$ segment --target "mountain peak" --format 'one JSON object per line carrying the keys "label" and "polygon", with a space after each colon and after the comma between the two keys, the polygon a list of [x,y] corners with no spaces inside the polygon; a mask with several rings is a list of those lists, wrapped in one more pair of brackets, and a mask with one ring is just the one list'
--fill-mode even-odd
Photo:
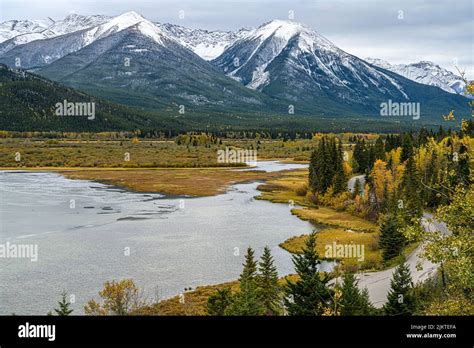
{"label": "mountain peak", "polygon": [[336,47],[328,40],[311,28],[301,23],[290,20],[285,20],[276,19],[263,24],[249,33],[249,37],[257,38],[262,41],[263,41],[270,37],[281,39],[287,42],[294,37],[298,36],[300,44],[300,48],[308,51],[312,51],[315,45],[333,50]]}
{"label": "mountain peak", "polygon": [[134,25],[133,28],[134,29],[143,35],[148,37],[152,39],[156,42],[160,44],[163,44],[163,38],[165,37],[174,41],[174,39],[168,36],[163,30],[153,23],[147,20],[143,20]]}
{"label": "mountain peak", "polygon": [[433,62],[425,60],[408,64],[392,64],[380,59],[366,58],[366,61],[374,65],[393,72],[413,81],[423,84],[437,87],[449,93],[465,95],[466,84],[461,77]]}
{"label": "mountain peak", "polygon": [[115,17],[116,18],[128,19],[137,20],[145,20],[145,19],[142,15],[135,11],[127,11],[129,12],[125,12]]}
{"label": "mountain peak", "polygon": [[263,24],[257,28],[254,32],[255,36],[261,37],[265,39],[272,35],[288,40],[296,34],[303,31],[307,31],[309,29],[299,23],[289,20],[283,20],[275,19]]}
{"label": "mountain peak", "polygon": [[123,29],[129,26],[135,25],[136,24],[142,21],[146,21],[146,19],[135,11],[129,11],[117,16],[112,18],[108,23],[110,23],[109,26],[113,26],[116,25],[120,28]]}

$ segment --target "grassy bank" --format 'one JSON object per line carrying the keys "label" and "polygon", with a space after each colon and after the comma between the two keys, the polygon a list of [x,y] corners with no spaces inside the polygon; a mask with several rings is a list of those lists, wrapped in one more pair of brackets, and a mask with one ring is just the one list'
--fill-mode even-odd
{"label": "grassy bank", "polygon": [[[309,221],[323,228],[317,232],[317,250],[322,259],[336,259],[342,262],[343,267],[357,268],[366,271],[376,271],[396,266],[412,253],[419,244],[413,243],[405,246],[400,256],[384,263],[382,257],[382,251],[379,247],[379,227],[372,222],[344,211],[339,211],[329,207],[317,206],[307,201],[304,188],[307,180],[308,170],[299,170],[286,173],[277,178],[270,179],[258,187],[264,192],[257,198],[277,203],[286,203],[293,202],[303,207],[294,208],[290,212],[303,220]],[[364,245],[364,257],[362,261],[355,258],[337,258],[325,256],[326,247],[334,245]],[[279,245],[290,253],[300,253],[308,235],[293,236]]]}
{"label": "grassy bank", "polygon": [[222,166],[226,167],[239,165],[230,163],[217,163],[217,151],[229,147],[257,150],[257,159],[276,159],[298,161],[307,161],[314,143],[312,140],[297,140],[293,141],[271,140],[224,140],[216,144],[202,144],[198,145],[182,144],[178,145],[174,140],[163,140],[141,139],[136,138],[115,140],[111,139],[98,140],[64,139],[44,139],[0,138],[0,168],[74,167],[113,168],[186,168]]}
{"label": "grassy bank", "polygon": [[171,195],[206,196],[210,196],[225,192],[228,187],[233,184],[278,177],[278,172],[269,173],[260,171],[240,171],[231,169],[219,168],[189,168],[183,169],[161,168],[144,170],[140,169],[118,170],[83,170],[65,171],[60,173],[70,179],[82,179],[95,181],[114,185],[138,192],[156,192]]}
{"label": "grassy bank", "polygon": [[[207,299],[218,290],[229,288],[233,294],[239,291],[239,281],[235,281],[212,285],[200,286],[193,290],[187,291],[181,294],[141,308],[132,314],[137,315],[179,315],[197,315],[199,316],[208,315],[207,308]],[[289,275],[279,279],[280,286],[284,287],[288,279],[296,282],[297,276],[295,275]]]}
{"label": "grassy bank", "polygon": [[[346,266],[356,265],[358,262],[360,268],[366,270],[378,270],[382,263],[382,258],[381,251],[378,247],[378,233],[374,232],[368,233],[352,232],[339,228],[329,228],[320,230],[317,234],[317,249],[318,253],[322,259],[331,259],[342,260],[341,258],[327,257],[326,254],[326,246],[332,249],[333,243],[340,245],[364,245],[364,255],[362,260],[356,258],[350,259],[343,259]],[[279,245],[284,249],[291,253],[300,253],[305,244],[308,235],[301,235],[290,238]]]}

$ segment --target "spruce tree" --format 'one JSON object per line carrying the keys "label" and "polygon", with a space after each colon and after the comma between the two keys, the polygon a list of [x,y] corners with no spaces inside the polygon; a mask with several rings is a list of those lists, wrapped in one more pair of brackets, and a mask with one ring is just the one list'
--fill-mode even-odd
{"label": "spruce tree", "polygon": [[339,141],[339,144],[336,150],[336,158],[334,164],[335,164],[334,169],[334,178],[333,183],[334,193],[339,193],[347,191],[347,179],[346,175],[344,171],[343,163],[344,163],[343,157],[342,142]]}
{"label": "spruce tree", "polygon": [[274,261],[269,248],[265,246],[259,265],[259,273],[257,276],[257,284],[259,288],[259,299],[262,304],[267,315],[276,315],[281,313],[280,298],[280,287],[278,283],[278,274],[276,266],[274,265]]}
{"label": "spruce tree", "polygon": [[364,173],[366,172],[367,168],[367,152],[364,139],[360,141],[358,140],[355,146],[353,154],[353,158],[357,165],[355,167],[355,172]]}
{"label": "spruce tree", "polygon": [[254,256],[254,252],[252,248],[248,246],[247,251],[247,252],[245,256],[245,262],[243,265],[243,270],[239,278],[239,281],[242,282],[248,280],[253,280],[256,278],[257,272],[257,263],[255,260]]}
{"label": "spruce tree", "polygon": [[349,272],[346,272],[343,277],[343,283],[341,289],[340,310],[340,314],[344,316],[363,315],[369,315],[374,312],[374,308],[370,302],[368,296],[367,288],[362,291],[358,288],[356,279],[353,273]]}
{"label": "spruce tree", "polygon": [[405,214],[405,220],[407,223],[410,222],[411,218],[421,217],[422,209],[420,181],[413,157],[411,156],[406,160],[405,170],[402,178],[401,187],[403,201]]}
{"label": "spruce tree", "polygon": [[61,294],[61,299],[58,303],[59,308],[57,309],[55,308],[54,310],[58,316],[66,316],[70,315],[73,311],[72,307],[71,309],[71,304],[67,299],[67,292],[65,291],[64,290]]}
{"label": "spruce tree", "polygon": [[358,177],[355,181],[353,189],[352,196],[354,198],[358,195],[360,195],[362,191],[361,183]]}
{"label": "spruce tree", "polygon": [[385,262],[399,255],[400,254],[405,243],[405,238],[401,231],[399,222],[396,216],[392,213],[388,213],[383,219],[380,228],[380,236],[379,245],[383,250],[382,255]]}
{"label": "spruce tree", "polygon": [[215,294],[211,295],[208,299],[207,304],[207,311],[209,315],[214,316],[223,316],[226,312],[232,302],[232,297],[231,292],[229,288],[225,288],[223,289],[218,289]]}
{"label": "spruce tree", "polygon": [[380,159],[384,161],[385,161],[386,158],[385,153],[385,146],[383,141],[381,137],[379,136],[376,141],[375,143],[374,150],[375,160]]}
{"label": "spruce tree", "polygon": [[387,297],[387,302],[384,306],[384,310],[387,315],[412,315],[416,309],[416,305],[415,298],[412,293],[413,284],[412,283],[411,273],[407,264],[403,263],[398,266],[395,270],[391,282],[391,288]]}
{"label": "spruce tree", "polygon": [[413,142],[411,134],[407,133],[403,137],[401,154],[400,158],[401,162],[405,161],[413,155]]}
{"label": "spruce tree", "polygon": [[234,299],[225,313],[229,315],[249,316],[264,315],[264,308],[260,302],[259,297],[259,293],[256,279],[257,275],[257,264],[254,258],[254,252],[250,247],[248,247],[243,270],[239,278],[240,286],[240,291],[235,295]]}
{"label": "spruce tree", "polygon": [[284,301],[289,315],[300,316],[305,316],[322,315],[326,309],[331,305],[331,293],[326,285],[329,279],[326,274],[322,275],[318,269],[320,262],[316,249],[316,235],[314,231],[307,239],[302,254],[293,255],[293,261],[296,272],[300,278],[295,282],[289,280],[286,286],[285,293],[286,296]]}

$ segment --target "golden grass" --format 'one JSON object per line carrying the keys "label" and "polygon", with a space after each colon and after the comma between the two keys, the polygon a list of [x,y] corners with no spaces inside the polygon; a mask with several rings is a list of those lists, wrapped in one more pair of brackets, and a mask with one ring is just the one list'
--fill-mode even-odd
{"label": "golden grass", "polygon": [[292,213],[301,219],[310,221],[317,224],[343,228],[359,232],[374,232],[378,231],[378,226],[369,221],[342,211],[337,211],[331,208],[325,207],[320,207],[318,208],[300,208],[292,209]]}
{"label": "golden grass", "polygon": [[118,186],[138,192],[157,192],[172,195],[210,196],[225,192],[228,186],[233,184],[258,180],[276,177],[282,173],[274,172],[269,173],[260,171],[242,171],[225,168],[158,168],[156,169],[130,169],[126,170],[108,169],[104,169],[98,170],[94,169],[67,171],[60,171],[61,174],[70,179],[81,179],[97,181]]}
{"label": "golden grass", "polygon": [[195,290],[183,292],[182,297],[179,295],[175,296],[169,299],[163,300],[155,304],[141,308],[133,314],[140,315],[162,315],[166,316],[173,315],[200,315],[198,316],[209,315],[206,308],[208,298],[218,290],[226,288],[230,288],[232,292],[238,291],[239,283],[238,281],[224,283],[215,285],[198,286]]}
{"label": "golden grass", "polygon": [[[162,167],[190,168],[197,167],[214,167],[218,166],[231,167],[232,164],[217,162],[217,151],[227,146],[245,149],[257,149],[259,159],[277,159],[287,161],[304,161],[308,159],[315,144],[312,140],[298,140],[284,142],[280,140],[266,140],[259,143],[258,140],[223,140],[222,144],[212,144],[192,146],[180,145],[171,140],[166,141],[150,139],[142,139],[138,142],[134,142],[130,139],[104,139],[98,140],[44,139],[0,138],[0,168],[5,169],[52,167],[60,168],[69,167],[118,168],[153,168]],[[21,160],[17,162],[15,157],[18,152],[21,156]],[[124,160],[127,153],[128,159]]]}
{"label": "golden grass", "polygon": [[[377,249],[378,245],[378,233],[376,232],[367,233],[361,232],[352,232],[339,228],[329,228],[318,231],[316,235],[317,237],[316,248],[321,259],[333,259],[342,260],[343,263],[352,264],[357,263],[361,269],[380,269],[382,266],[382,261],[381,250]],[[346,259],[330,257],[326,254],[326,247],[332,248],[334,242],[338,245],[348,245],[352,244],[357,245],[364,245],[364,260],[357,260],[354,258]],[[301,235],[290,238],[279,245],[280,247],[292,253],[300,253],[305,244],[308,235]]]}
{"label": "golden grass", "polygon": [[308,173],[308,169],[299,169],[282,173],[282,175],[274,179],[267,180],[265,184],[259,185],[258,189],[263,192],[256,199],[267,200],[276,203],[288,203],[292,200],[295,204],[304,205],[308,205],[305,201],[305,197],[297,194],[298,189],[307,183]]}
{"label": "golden grass", "polygon": [[[182,297],[178,295],[168,299],[163,300],[155,304],[143,307],[131,314],[138,315],[152,315],[173,316],[192,315],[203,316],[208,315],[207,308],[207,302],[209,297],[214,294],[217,290],[221,290],[226,288],[230,288],[231,292],[235,293],[239,291],[239,281],[235,281],[212,285],[200,286],[193,290],[184,292]],[[286,284],[287,280],[296,281],[299,277],[293,273],[279,279],[279,283],[282,287]]]}

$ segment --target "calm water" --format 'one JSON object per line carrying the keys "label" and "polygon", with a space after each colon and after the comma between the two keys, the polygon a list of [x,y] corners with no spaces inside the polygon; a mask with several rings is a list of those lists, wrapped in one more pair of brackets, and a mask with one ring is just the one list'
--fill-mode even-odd
{"label": "calm water", "polygon": [[[292,216],[287,205],[255,200],[257,183],[233,185],[227,193],[212,197],[200,198],[171,198],[156,194],[142,194],[129,192],[94,182],[82,180],[70,180],[53,173],[38,173],[0,172],[0,244],[12,243],[38,245],[38,260],[33,263],[30,259],[0,258],[0,314],[45,314],[55,306],[62,288],[76,297],[75,314],[83,313],[83,304],[95,297],[105,281],[131,277],[151,297],[165,298],[182,292],[184,288],[235,280],[239,275],[247,246],[252,246],[259,257],[265,244],[271,247],[280,275],[294,272],[290,254],[278,247],[279,243],[292,236],[310,232],[314,227],[309,223]],[[258,168],[269,171],[296,168],[302,165],[259,162]],[[70,200],[75,200],[75,208],[70,207]],[[331,264],[323,264],[326,270]]]}

